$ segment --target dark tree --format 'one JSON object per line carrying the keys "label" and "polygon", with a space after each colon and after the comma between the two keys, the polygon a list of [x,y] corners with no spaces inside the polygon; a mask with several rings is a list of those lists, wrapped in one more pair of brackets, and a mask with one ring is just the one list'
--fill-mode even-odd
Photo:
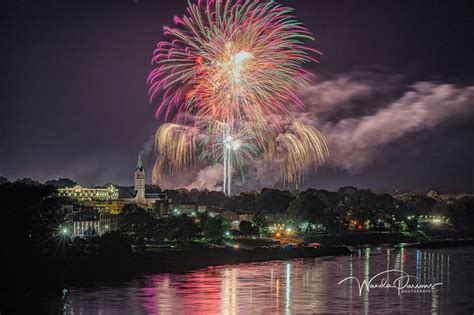
{"label": "dark tree", "polygon": [[453,203],[449,205],[448,209],[451,222],[457,230],[462,231],[468,231],[472,233],[474,230],[474,197],[464,197],[454,201]]}
{"label": "dark tree", "polygon": [[254,235],[256,234],[256,230],[252,223],[248,221],[241,221],[239,225],[239,229],[243,235],[247,236]]}
{"label": "dark tree", "polygon": [[30,178],[20,178],[22,179],[17,179],[16,182],[19,183],[31,186],[37,186],[42,185],[39,182]]}
{"label": "dark tree", "polygon": [[245,211],[248,212],[253,212],[256,210],[257,206],[257,201],[256,196],[255,194],[245,193],[241,193],[238,198],[239,200],[240,209]]}
{"label": "dark tree", "polygon": [[206,191],[205,195],[201,198],[204,198],[202,199],[204,203],[205,204],[209,206],[219,207],[219,208],[223,207],[227,199],[224,193],[220,191]]}
{"label": "dark tree", "polygon": [[222,219],[209,216],[204,216],[202,220],[201,221],[202,231],[205,238],[210,241],[214,243],[218,243],[222,242],[224,235],[224,228],[223,224]]}
{"label": "dark tree", "polygon": [[9,181],[8,178],[1,176],[0,177],[0,185],[6,183],[10,182]]}
{"label": "dark tree", "polygon": [[259,212],[255,213],[253,221],[254,223],[256,233],[258,237],[259,237],[267,231],[268,224],[267,220],[265,216],[262,212]]}
{"label": "dark tree", "polygon": [[290,192],[286,191],[283,191],[275,189],[270,189],[264,188],[261,192],[257,199],[257,204],[258,210],[265,212],[274,213],[282,213],[286,211],[290,203],[294,199]]}
{"label": "dark tree", "polygon": [[35,284],[48,283],[57,275],[52,262],[61,259],[67,248],[67,239],[58,234],[59,228],[62,223],[62,215],[59,210],[59,205],[55,189],[50,186],[37,185],[31,186],[23,183],[15,182],[0,185],[0,217],[0,255],[2,263],[2,280],[0,284],[0,289],[2,293],[2,302],[7,301],[16,306],[26,302],[29,296],[36,294],[32,288]]}
{"label": "dark tree", "polygon": [[38,185],[33,186],[18,182],[13,183],[7,183],[0,186],[1,215],[0,226],[2,246],[2,254],[13,259],[13,256],[20,253],[35,255],[42,255],[47,254],[62,222],[62,216],[59,210],[59,203],[56,197],[56,191],[53,187]]}
{"label": "dark tree", "polygon": [[145,244],[143,239],[153,237],[155,230],[156,225],[156,221],[152,215],[146,210],[135,205],[130,204],[125,206],[119,216],[119,229],[130,234],[132,238],[134,243],[138,250],[144,250]]}
{"label": "dark tree", "polygon": [[180,241],[189,241],[193,239],[197,238],[200,231],[199,227],[194,221],[194,220],[183,214],[179,216],[172,216],[164,219],[158,220],[164,222],[158,224],[164,226],[167,240]]}
{"label": "dark tree", "polygon": [[300,222],[306,222],[306,232],[311,231],[314,224],[324,224],[324,214],[327,209],[327,207],[322,198],[317,194],[315,190],[308,190],[303,192],[294,200],[290,204],[288,211],[290,215],[295,221]]}
{"label": "dark tree", "polygon": [[46,185],[50,185],[58,188],[73,187],[78,183],[68,178],[60,178],[57,180],[49,180],[44,183]]}
{"label": "dark tree", "polygon": [[436,205],[436,200],[427,196],[421,195],[413,195],[415,196],[410,196],[408,200],[406,200],[406,209],[408,213],[408,215],[413,215],[417,217],[423,215],[431,215]]}

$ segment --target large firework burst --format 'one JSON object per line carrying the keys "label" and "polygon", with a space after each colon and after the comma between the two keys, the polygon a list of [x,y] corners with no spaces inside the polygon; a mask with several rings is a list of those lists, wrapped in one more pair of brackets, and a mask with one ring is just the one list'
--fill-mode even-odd
{"label": "large firework burst", "polygon": [[[189,3],[187,16],[173,18],[176,26],[163,28],[168,39],[157,44],[152,61],[156,66],[148,78],[150,99],[162,97],[156,113],[174,124],[164,124],[157,132],[156,146],[161,156],[160,165],[168,164],[171,170],[176,170],[192,162],[197,149],[200,154],[224,165],[223,184],[225,193],[230,194],[231,175],[235,168],[243,170],[245,161],[261,152],[272,152],[275,145],[284,145],[289,155],[283,164],[289,173],[294,169],[299,173],[285,176],[289,181],[301,179],[301,174],[308,168],[323,161],[328,152],[322,135],[298,125],[298,130],[308,131],[289,133],[285,131],[281,121],[289,115],[288,107],[296,105],[304,107],[296,92],[297,88],[308,83],[311,74],[302,68],[304,64],[316,60],[311,57],[311,52],[319,53],[304,45],[304,41],[312,38],[310,32],[295,19],[290,8],[282,6],[274,1],[241,0],[208,0]],[[313,154],[312,148],[317,148],[320,152]],[[303,138],[287,139],[290,135]],[[203,139],[196,145],[197,136]],[[297,158],[298,154],[307,156]],[[315,158],[311,163],[306,160]],[[299,165],[292,165],[293,161]]]}

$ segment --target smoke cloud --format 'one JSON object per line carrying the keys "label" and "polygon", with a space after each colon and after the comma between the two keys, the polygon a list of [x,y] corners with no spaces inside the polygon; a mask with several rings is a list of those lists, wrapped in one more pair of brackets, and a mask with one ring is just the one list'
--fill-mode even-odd
{"label": "smoke cloud", "polygon": [[212,191],[218,191],[222,190],[221,184],[222,184],[223,164],[215,164],[217,165],[212,165],[198,171],[193,182],[186,187],[188,189],[197,189],[202,190],[206,189]]}
{"label": "smoke cloud", "polygon": [[[360,72],[347,75],[336,75],[322,80],[304,90],[298,92],[306,107],[305,113],[295,108],[293,115],[303,122],[320,130],[327,138],[331,156],[327,164],[351,172],[358,172],[376,160],[382,158],[386,147],[401,139],[407,139],[415,133],[435,128],[443,123],[456,120],[474,113],[474,86],[459,86],[454,84],[428,81],[407,84],[404,77],[399,75],[388,75],[381,73]],[[272,162],[261,155],[246,166],[244,179],[234,173],[233,190],[237,192],[268,187],[283,187],[280,167],[277,162]],[[196,170],[188,178],[190,184],[182,187],[213,190],[221,190],[222,176],[222,165],[215,165]]]}
{"label": "smoke cloud", "polygon": [[332,153],[330,163],[351,171],[356,171],[361,169],[377,158],[381,156],[385,146],[413,133],[433,128],[445,122],[468,114],[472,114],[474,106],[474,87],[457,87],[452,84],[443,84],[431,82],[417,82],[411,86],[400,98],[388,103],[386,107],[380,109],[374,114],[357,117],[346,118],[336,121],[328,121],[319,127],[326,136]]}

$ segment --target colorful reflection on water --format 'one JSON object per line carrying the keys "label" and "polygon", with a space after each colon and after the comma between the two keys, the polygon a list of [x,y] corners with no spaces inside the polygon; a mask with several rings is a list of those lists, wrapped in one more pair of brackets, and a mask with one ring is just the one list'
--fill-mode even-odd
{"label": "colorful reflection on water", "polygon": [[[474,276],[472,270],[474,263],[474,247],[463,247],[454,249],[426,250],[383,248],[366,248],[356,249],[354,255],[348,256],[255,263],[213,267],[183,274],[159,274],[128,282],[105,287],[71,289],[66,296],[64,308],[67,313],[82,314],[165,314],[169,313],[184,314],[243,314],[254,313],[259,314],[276,313],[281,314],[304,313],[341,313],[356,314],[421,312],[434,314],[443,313],[465,313],[472,314],[474,310],[474,301],[471,296],[474,291]],[[378,273],[390,269],[396,269],[404,271],[418,279],[419,283],[443,283],[434,290],[422,293],[403,293],[399,296],[396,289],[375,288],[368,291],[363,289],[359,297],[359,289],[354,279],[339,285],[338,282],[347,277],[353,276],[362,281],[368,280]],[[384,277],[390,282],[390,276],[394,280],[396,274],[388,274]]]}

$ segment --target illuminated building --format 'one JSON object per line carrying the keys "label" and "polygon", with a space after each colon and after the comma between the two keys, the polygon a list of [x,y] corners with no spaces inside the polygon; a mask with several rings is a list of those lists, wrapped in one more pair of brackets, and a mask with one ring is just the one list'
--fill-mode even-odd
{"label": "illuminated building", "polygon": [[244,221],[253,222],[254,216],[254,214],[248,213],[241,213],[243,214],[239,214],[239,221]]}
{"label": "illuminated building", "polygon": [[72,229],[73,237],[90,237],[95,236],[101,234],[99,213],[94,209],[89,207],[85,207],[81,206],[79,210],[74,212],[73,215]]}
{"label": "illuminated building", "polygon": [[127,204],[134,204],[153,212],[158,216],[165,216],[170,214],[170,201],[165,193],[157,192],[146,192],[146,174],[142,162],[141,155],[139,155],[136,168],[134,174],[133,187],[120,187],[120,200]]}
{"label": "illuminated building", "polygon": [[238,221],[239,219],[239,214],[231,210],[223,210],[225,211],[221,211],[218,216],[225,220],[229,222]]}
{"label": "illuminated building", "polygon": [[145,189],[146,191],[145,184],[145,172],[143,168],[141,157],[141,154],[139,154],[137,165],[136,169],[134,173],[134,189],[136,194],[135,195],[135,203],[140,204],[145,204],[146,202]]}
{"label": "illuminated building", "polygon": [[173,213],[176,214],[192,214],[193,212],[195,215],[198,210],[198,208],[197,204],[193,203],[181,203],[179,204],[174,204],[172,205]]}
{"label": "illuminated building", "polygon": [[113,200],[119,198],[119,190],[112,185],[106,187],[88,188],[78,185],[74,186],[76,187],[68,188],[58,188],[58,192],[60,197],[66,197],[74,199],[79,201],[92,200]]}
{"label": "illuminated building", "polygon": [[116,215],[120,214],[125,204],[124,200],[117,199],[119,200],[91,200],[85,201],[82,203],[86,206],[91,207],[102,213],[102,212],[106,212],[111,214],[112,215]]}

